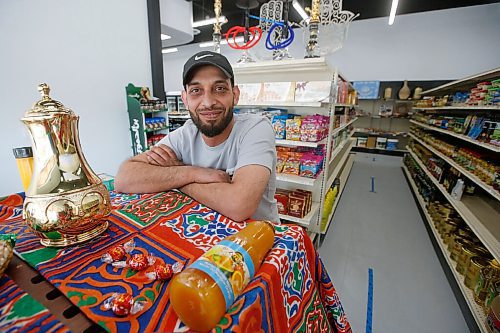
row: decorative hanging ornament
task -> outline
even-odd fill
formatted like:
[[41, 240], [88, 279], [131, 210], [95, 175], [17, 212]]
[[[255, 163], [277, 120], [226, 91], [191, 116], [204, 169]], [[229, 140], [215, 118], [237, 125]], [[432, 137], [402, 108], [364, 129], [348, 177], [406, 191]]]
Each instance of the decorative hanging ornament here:
[[221, 32], [221, 28], [220, 17], [222, 9], [222, 4], [221, 0], [215, 0], [214, 2], [214, 6], [215, 18], [216, 18], [215, 22], [213, 26], [213, 36], [214, 48], [214, 52], [220, 53]]
[[313, 0], [311, 9], [305, 8], [311, 15], [307, 30], [304, 33], [306, 44], [306, 58], [317, 57], [332, 53], [342, 48], [347, 35], [348, 27], [351, 21], [360, 15], [342, 9], [342, 0]]

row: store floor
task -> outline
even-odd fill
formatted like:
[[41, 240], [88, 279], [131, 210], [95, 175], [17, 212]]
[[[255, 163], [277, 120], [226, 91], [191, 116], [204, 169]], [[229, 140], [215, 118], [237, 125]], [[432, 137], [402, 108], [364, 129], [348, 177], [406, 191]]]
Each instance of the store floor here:
[[[409, 187], [401, 169], [402, 159], [398, 157], [371, 154], [357, 153], [355, 162], [340, 202], [334, 216], [334, 220], [320, 248], [320, 254], [338, 292], [354, 333], [371, 332], [367, 328], [367, 314], [369, 269], [373, 269], [373, 290], [372, 325], [373, 332], [386, 333], [456, 333], [469, 332], [466, 323], [436, 255]], [[371, 193], [371, 177], [374, 177], [375, 193]]]

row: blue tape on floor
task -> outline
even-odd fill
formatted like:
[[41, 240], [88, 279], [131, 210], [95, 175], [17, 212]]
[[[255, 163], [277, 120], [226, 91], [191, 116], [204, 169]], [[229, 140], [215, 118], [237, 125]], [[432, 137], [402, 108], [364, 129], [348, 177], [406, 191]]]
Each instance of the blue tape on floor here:
[[371, 179], [371, 188], [370, 192], [375, 193], [375, 181], [374, 183], [375, 177], [372, 176]]
[[368, 291], [367, 308], [366, 329], [366, 333], [372, 333], [372, 329], [373, 303], [373, 269], [369, 268], [368, 273], [369, 274], [368, 281]]

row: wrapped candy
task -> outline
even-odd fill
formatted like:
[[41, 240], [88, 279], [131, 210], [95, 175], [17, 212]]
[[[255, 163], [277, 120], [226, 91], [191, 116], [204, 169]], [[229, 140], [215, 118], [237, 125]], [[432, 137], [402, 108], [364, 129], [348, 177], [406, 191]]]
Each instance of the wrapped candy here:
[[130, 257], [127, 261], [122, 261], [114, 262], [111, 264], [115, 267], [122, 267], [120, 268], [129, 267], [136, 271], [140, 271], [144, 270], [155, 263], [155, 257], [151, 254], [147, 255], [140, 253], [142, 254], [135, 254]]
[[12, 234], [0, 234], [0, 275], [5, 271], [8, 265], [12, 258], [13, 254], [13, 250], [15, 245], [16, 239], [16, 235]]
[[112, 296], [104, 301], [104, 308], [108, 310], [111, 309], [115, 315], [120, 316], [126, 316], [130, 314], [136, 314], [144, 308], [145, 302], [143, 301], [134, 300], [133, 296], [127, 293], [114, 293]]
[[125, 256], [126, 254], [130, 253], [134, 250], [135, 246], [135, 242], [132, 240], [130, 240], [123, 245], [119, 245], [109, 250], [109, 251], [102, 255], [101, 260], [106, 263], [110, 263], [122, 260]]
[[176, 262], [174, 265], [166, 264], [158, 264], [154, 267], [154, 271], [150, 272], [146, 274], [147, 276], [150, 280], [154, 280], [165, 281], [169, 279], [175, 274], [181, 271], [184, 265], [180, 262]]

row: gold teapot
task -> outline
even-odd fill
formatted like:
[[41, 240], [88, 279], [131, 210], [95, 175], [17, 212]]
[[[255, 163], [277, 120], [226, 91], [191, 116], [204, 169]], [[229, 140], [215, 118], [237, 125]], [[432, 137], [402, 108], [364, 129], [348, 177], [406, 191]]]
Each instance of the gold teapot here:
[[81, 150], [78, 132], [78, 124], [79, 116], [59, 102], [49, 98], [50, 87], [44, 83], [37, 86], [43, 97], [25, 115], [21, 120], [27, 126], [33, 140], [34, 154], [34, 169], [30, 184], [27, 190], [23, 208], [23, 216], [28, 226], [35, 234], [41, 238], [41, 243], [46, 246], [57, 247], [68, 246], [87, 241], [99, 235], [107, 229], [108, 223], [105, 219], [111, 211], [110, 198], [109, 193], [99, 177], [92, 171]]

